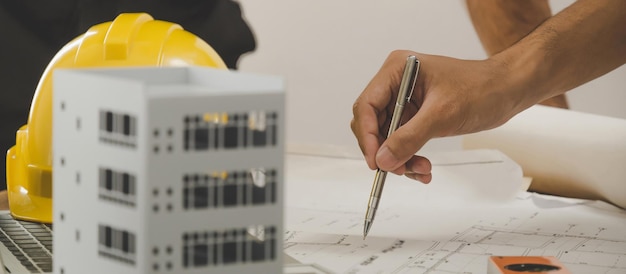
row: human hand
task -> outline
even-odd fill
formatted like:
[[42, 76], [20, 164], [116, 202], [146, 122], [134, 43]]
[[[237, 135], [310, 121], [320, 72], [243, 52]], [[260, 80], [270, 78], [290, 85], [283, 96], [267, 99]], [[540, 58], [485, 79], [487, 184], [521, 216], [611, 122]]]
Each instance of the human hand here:
[[[353, 105], [353, 117], [351, 127], [370, 169], [379, 168], [399, 175], [403, 174], [410, 178], [426, 183], [430, 182], [432, 178], [430, 161], [424, 157], [413, 155], [431, 138], [470, 133], [492, 128], [501, 125], [517, 113], [530, 105], [523, 104], [515, 95], [514, 87], [507, 86], [505, 65], [495, 60], [469, 61], [439, 56], [425, 55], [409, 51], [398, 50], [391, 53], [380, 69]], [[410, 55], [416, 55], [421, 64], [412, 98], [405, 106], [401, 126], [385, 140], [385, 136], [393, 110], [406, 58]]]

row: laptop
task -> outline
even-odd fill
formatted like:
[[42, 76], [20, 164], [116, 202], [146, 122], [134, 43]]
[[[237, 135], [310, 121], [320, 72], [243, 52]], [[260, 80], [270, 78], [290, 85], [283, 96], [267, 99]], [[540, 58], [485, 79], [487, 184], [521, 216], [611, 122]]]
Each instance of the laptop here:
[[39, 223], [15, 220], [10, 214], [8, 210], [0, 210], [0, 273], [52, 273], [52, 225]]

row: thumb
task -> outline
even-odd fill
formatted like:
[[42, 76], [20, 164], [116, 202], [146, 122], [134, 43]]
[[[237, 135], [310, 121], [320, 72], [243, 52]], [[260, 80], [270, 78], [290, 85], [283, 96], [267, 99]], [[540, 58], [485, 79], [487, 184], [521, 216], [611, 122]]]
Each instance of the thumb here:
[[432, 136], [430, 122], [426, 118], [423, 111], [418, 111], [415, 116], [410, 119], [407, 123], [401, 126], [385, 140], [377, 152], [376, 157], [376, 163], [379, 168], [386, 171], [393, 171], [404, 165], [413, 155], [415, 155]]

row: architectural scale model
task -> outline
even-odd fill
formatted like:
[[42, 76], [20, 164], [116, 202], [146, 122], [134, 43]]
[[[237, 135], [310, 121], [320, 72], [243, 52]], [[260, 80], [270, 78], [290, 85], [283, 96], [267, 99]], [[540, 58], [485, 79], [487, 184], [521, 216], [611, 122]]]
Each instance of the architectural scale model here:
[[284, 88], [282, 79], [200, 67], [134, 68], [59, 70], [55, 71], [53, 112], [54, 273], [88, 273], [282, 273], [284, 112]]

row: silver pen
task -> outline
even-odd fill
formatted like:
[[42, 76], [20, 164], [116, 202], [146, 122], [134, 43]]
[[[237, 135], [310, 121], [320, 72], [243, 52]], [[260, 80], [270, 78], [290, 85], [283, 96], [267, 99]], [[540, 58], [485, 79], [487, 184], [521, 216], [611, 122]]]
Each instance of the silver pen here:
[[[416, 57], [411, 55], [407, 59], [400, 85], [397, 99], [392, 116], [387, 135], [388, 137], [399, 127], [405, 104], [409, 101], [412, 95], [418, 74], [420, 64]], [[371, 192], [365, 217], [364, 230], [364, 239], [365, 239], [373, 223], [376, 212], [381, 196], [387, 173], [379, 168], [376, 172]]]

